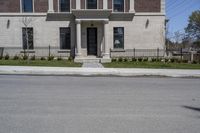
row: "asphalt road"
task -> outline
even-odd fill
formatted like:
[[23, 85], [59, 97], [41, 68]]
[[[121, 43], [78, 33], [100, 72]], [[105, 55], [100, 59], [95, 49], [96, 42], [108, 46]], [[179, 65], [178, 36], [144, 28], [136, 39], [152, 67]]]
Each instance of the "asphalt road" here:
[[134, 78], [112, 77], [73, 77], [57, 76], [53, 77], [49, 76], [12, 76], [0, 75], [0, 133], [200, 133], [200, 79], [156, 78]]

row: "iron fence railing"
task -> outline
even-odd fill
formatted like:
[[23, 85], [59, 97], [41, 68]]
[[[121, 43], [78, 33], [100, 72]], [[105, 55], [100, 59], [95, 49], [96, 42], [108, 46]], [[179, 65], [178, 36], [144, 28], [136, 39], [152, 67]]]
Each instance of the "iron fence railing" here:
[[[33, 55], [37, 57], [47, 57], [51, 56], [60, 57], [68, 57], [72, 55], [72, 50], [66, 49], [60, 49], [60, 47], [48, 46], [46, 47], [34, 47], [34, 49], [28, 49], [30, 50], [24, 49], [21, 47], [4, 47], [0, 48], [0, 56], [4, 56], [8, 54], [8, 55], [12, 57], [16, 55], [20, 56], [21, 55], [29, 54], [30, 56], [34, 56]], [[2, 49], [4, 50], [1, 50]]]
[[135, 49], [127, 49], [123, 50], [119, 49], [112, 49], [110, 50], [110, 54], [112, 58], [119, 57], [137, 58], [140, 57], [158, 57], [156, 58], [164, 57], [165, 55], [165, 50], [163, 49], [158, 49], [160, 48], [156, 49], [137, 49], [133, 48]]

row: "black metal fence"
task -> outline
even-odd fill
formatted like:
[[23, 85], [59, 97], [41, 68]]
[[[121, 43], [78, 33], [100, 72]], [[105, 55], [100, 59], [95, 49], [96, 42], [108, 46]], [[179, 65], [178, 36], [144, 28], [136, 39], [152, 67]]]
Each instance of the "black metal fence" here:
[[60, 47], [49, 46], [45, 47], [34, 47], [34, 49], [23, 49], [20, 47], [4, 47], [0, 48], [0, 56], [10, 55], [8, 56], [13, 57], [17, 55], [18, 56], [22, 56], [26, 54], [26, 55], [29, 54], [30, 56], [41, 57], [47, 57], [51, 56], [58, 57], [63, 57], [63, 58], [71, 56], [72, 54], [71, 50], [65, 49], [60, 49]]
[[111, 58], [124, 57], [132, 58], [145, 57], [153, 57], [157, 58], [164, 57], [165, 55], [165, 50], [163, 49], [158, 49], [160, 48], [156, 49], [137, 49], [133, 48], [135, 49], [129, 49], [121, 50], [111, 49], [110, 52]]
[[170, 58], [176, 58], [182, 60], [193, 61], [200, 62], [200, 51], [199, 53], [196, 51], [191, 51], [184, 49], [162, 49], [156, 48], [158, 49], [127, 49], [123, 50], [119, 49], [119, 50], [114, 49], [110, 49], [110, 54], [111, 58], [144, 58], [165, 58], [163, 57]]

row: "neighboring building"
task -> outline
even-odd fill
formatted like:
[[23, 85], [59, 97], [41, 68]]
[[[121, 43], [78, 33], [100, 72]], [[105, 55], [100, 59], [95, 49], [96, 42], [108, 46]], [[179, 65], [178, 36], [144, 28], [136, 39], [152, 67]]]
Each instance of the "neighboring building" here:
[[[70, 55], [75, 57], [75, 61], [79, 62], [85, 59], [95, 57], [99, 58], [103, 62], [110, 62], [110, 49], [114, 49], [116, 54], [121, 52], [126, 49], [164, 49], [165, 45], [165, 0], [0, 0], [0, 47], [12, 47], [13, 49], [5, 50], [4, 53], [6, 52], [11, 55], [19, 54], [23, 49], [27, 49], [26, 30], [28, 31], [29, 45], [30, 52], [40, 56], [48, 54], [49, 53], [41, 49], [50, 46], [53, 47], [58, 47], [58, 49], [54, 50], [53, 54], [58, 55], [67, 54], [70, 50]], [[30, 22], [27, 29], [24, 24], [25, 20]], [[40, 50], [35, 48], [41, 48]], [[15, 48], [21, 48], [17, 50]]]

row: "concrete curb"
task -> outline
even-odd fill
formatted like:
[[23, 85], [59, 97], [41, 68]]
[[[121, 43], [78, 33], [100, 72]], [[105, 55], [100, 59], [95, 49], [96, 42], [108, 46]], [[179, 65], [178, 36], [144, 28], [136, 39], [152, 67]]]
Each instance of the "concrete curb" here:
[[0, 66], [0, 74], [3, 75], [58, 75], [62, 76], [71, 75], [92, 76], [123, 76], [127, 77], [136, 76], [154, 76], [173, 77], [180, 77], [184, 78], [185, 77], [189, 77], [200, 78], [200, 70], [192, 70], [172, 69], [151, 69], [131, 68], [85, 68], [80, 68], [68, 67], [70, 68], [62, 67], [33, 67], [25, 66], [27, 67], [17, 66]]

